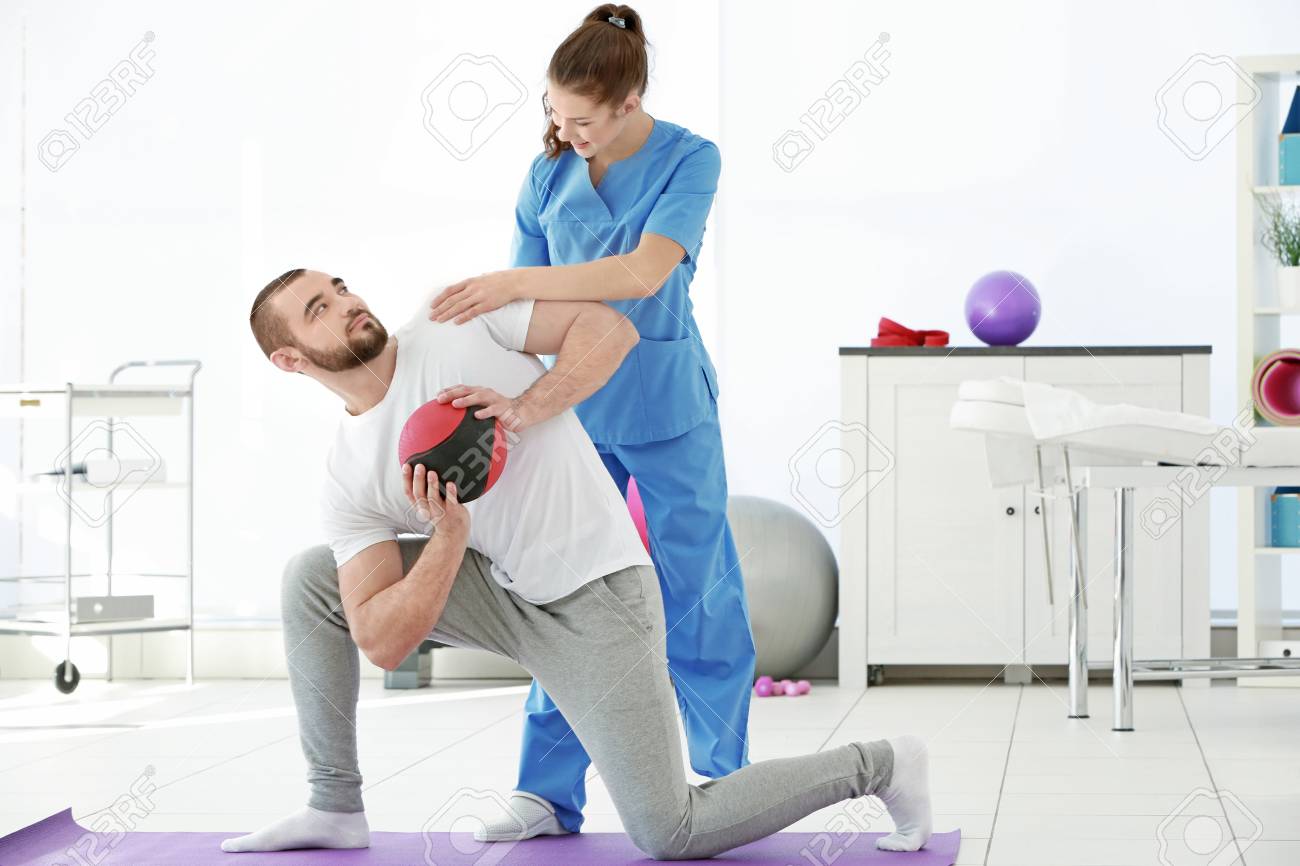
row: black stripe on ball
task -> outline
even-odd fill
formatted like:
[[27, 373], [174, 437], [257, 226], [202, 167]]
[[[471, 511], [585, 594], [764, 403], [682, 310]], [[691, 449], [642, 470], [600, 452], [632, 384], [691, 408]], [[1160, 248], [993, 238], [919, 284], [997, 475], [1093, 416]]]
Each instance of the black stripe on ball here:
[[495, 443], [496, 418], [477, 419], [473, 413], [481, 407], [467, 407], [462, 420], [446, 439], [429, 449], [411, 455], [406, 462], [412, 466], [423, 465], [426, 469], [437, 473], [439, 494], [446, 497], [445, 483], [449, 481], [456, 484], [459, 502], [466, 503], [477, 499], [485, 490], [491, 468], [491, 460]]

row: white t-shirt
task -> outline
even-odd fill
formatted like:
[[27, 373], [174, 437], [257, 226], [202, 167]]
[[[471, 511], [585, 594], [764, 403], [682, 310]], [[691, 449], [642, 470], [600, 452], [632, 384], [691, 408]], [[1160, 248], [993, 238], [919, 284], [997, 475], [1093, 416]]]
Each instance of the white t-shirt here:
[[[339, 567], [370, 545], [396, 538], [398, 533], [433, 534], [433, 524], [421, 519], [405, 497], [398, 453], [399, 434], [409, 415], [444, 388], [460, 384], [487, 386], [510, 398], [519, 395], [546, 371], [537, 356], [522, 351], [535, 302], [521, 299], [462, 325], [429, 321], [426, 307], [393, 334], [398, 343], [395, 372], [382, 402], [357, 416], [343, 413], [328, 460], [322, 495], [322, 514], [325, 532]], [[570, 409], [508, 437], [511, 443], [504, 469], [492, 489], [467, 505], [471, 520], [468, 545], [491, 559], [493, 579], [529, 602], [543, 604], [564, 597], [586, 583], [629, 566], [651, 564], [622, 498], [575, 413]]]

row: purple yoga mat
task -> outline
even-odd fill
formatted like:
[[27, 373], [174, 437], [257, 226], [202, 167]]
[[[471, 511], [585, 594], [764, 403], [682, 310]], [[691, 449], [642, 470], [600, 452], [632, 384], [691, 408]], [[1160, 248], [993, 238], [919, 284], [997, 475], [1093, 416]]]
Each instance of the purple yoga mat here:
[[[205, 866], [445, 866], [574, 866], [585, 864], [609, 865], [650, 862], [624, 834], [589, 833], [483, 846], [474, 842], [471, 834], [372, 832], [370, 848], [347, 850], [314, 850], [229, 854], [220, 850], [220, 841], [247, 831], [217, 832], [95, 832], [76, 823], [69, 808], [0, 839], [0, 864], [7, 866]], [[960, 843], [960, 830], [934, 834], [925, 848], [915, 853], [884, 852], [875, 848], [875, 840], [885, 833], [780, 833], [709, 860], [673, 861], [680, 863], [769, 864], [773, 866], [804, 864], [891, 864], [914, 866], [952, 866]]]

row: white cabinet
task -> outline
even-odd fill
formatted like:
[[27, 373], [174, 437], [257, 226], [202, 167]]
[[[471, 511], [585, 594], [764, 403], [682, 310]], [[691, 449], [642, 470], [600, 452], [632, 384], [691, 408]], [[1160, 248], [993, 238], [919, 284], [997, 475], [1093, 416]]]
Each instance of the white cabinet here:
[[[1125, 348], [1033, 348], [1019, 349], [842, 349], [843, 422], [867, 428], [871, 445], [892, 458], [891, 469], [875, 478], [866, 498], [841, 521], [840, 676], [843, 685], [863, 686], [868, 664], [1066, 664], [1069, 585], [1068, 506], [1064, 499], [1048, 501], [1054, 597], [1049, 603], [1039, 498], [1024, 487], [992, 488], [988, 478], [983, 437], [949, 429], [948, 418], [960, 381], [1007, 376], [1069, 387], [1101, 402], [1124, 402], [1178, 411], [1208, 413], [1208, 347]], [[1135, 636], [1138, 656], [1150, 658], [1208, 655], [1208, 502], [1184, 510], [1164, 533], [1138, 533]], [[1104, 490], [1091, 493], [1087, 513], [1090, 662], [1107, 663], [1111, 650], [1114, 502]], [[882, 463], [879, 455], [859, 453], [863, 438], [844, 438], [846, 469]], [[1137, 490], [1139, 516], [1162, 491]]]
[[958, 435], [948, 429], [948, 416], [962, 379], [1021, 375], [1020, 359], [991, 357], [927, 362], [913, 357], [871, 357], [867, 367], [868, 427], [878, 444], [894, 456], [894, 465], [841, 527], [844, 534], [866, 531], [868, 657], [872, 663], [945, 663], [959, 658], [971, 663], [1012, 663], [1022, 647], [1023, 607], [1020, 587], [1006, 578], [1023, 570], [1021, 514], [1025, 502], [1022, 488], [991, 488], [985, 466], [983, 441], [979, 437]]

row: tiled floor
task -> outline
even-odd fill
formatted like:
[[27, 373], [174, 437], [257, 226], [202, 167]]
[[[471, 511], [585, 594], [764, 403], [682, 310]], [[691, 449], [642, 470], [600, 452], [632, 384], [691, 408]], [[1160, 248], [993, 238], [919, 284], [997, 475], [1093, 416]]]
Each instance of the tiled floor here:
[[[751, 757], [757, 761], [910, 731], [929, 740], [937, 830], [961, 828], [964, 838], [958, 864], [1127, 864], [1293, 866], [1300, 864], [1300, 688], [1138, 686], [1135, 704], [1137, 732], [1109, 731], [1110, 693], [1104, 685], [1092, 688], [1092, 720], [1067, 720], [1063, 685], [1014, 686], [997, 683], [892, 684], [863, 693], [818, 683], [806, 698], [755, 700], [751, 718]], [[70, 806], [83, 824], [129, 790], [151, 791], [153, 810], [135, 829], [246, 831], [300, 806], [305, 800], [304, 769], [287, 682], [249, 680], [197, 684], [85, 681], [73, 696], [63, 697], [47, 681], [0, 682], [0, 835]], [[358, 730], [368, 816], [372, 829], [418, 831], [427, 824], [449, 827], [481, 797], [511, 789], [515, 776], [524, 686], [483, 683], [389, 692], [369, 680], [363, 684]], [[588, 830], [622, 829], [598, 775], [592, 772], [589, 781]], [[811, 815], [792, 829], [818, 831], [833, 827], [842, 806]], [[887, 815], [869, 829], [891, 830]]]

